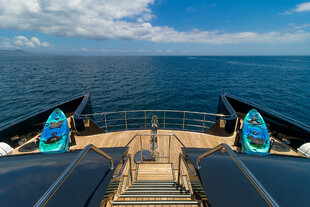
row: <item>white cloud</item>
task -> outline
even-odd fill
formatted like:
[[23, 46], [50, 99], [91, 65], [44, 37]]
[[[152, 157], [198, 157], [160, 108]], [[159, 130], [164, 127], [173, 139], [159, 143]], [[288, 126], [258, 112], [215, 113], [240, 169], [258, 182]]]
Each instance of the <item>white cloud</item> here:
[[47, 42], [43, 42], [41, 45], [41, 41], [36, 37], [31, 37], [33, 38], [29, 39], [24, 36], [23, 36], [19, 35], [21, 36], [16, 36], [12, 39], [6, 38], [2, 38], [3, 40], [0, 44], [1, 47], [6, 48], [29, 48], [44, 47], [49, 47], [50, 45], [51, 44]]
[[[203, 31], [195, 29], [190, 31], [178, 31], [173, 28], [165, 26], [153, 26], [150, 22], [154, 16], [151, 11], [150, 7], [154, 2], [154, 0], [87, 0], [83, 1], [79, 0], [0, 0], [0, 28], [13, 29], [25, 31], [37, 31], [58, 36], [72, 37], [72, 36], [96, 40], [113, 39], [140, 40], [158, 42], [191, 43], [222, 44], [228, 44], [247, 43], [251, 42], [258, 43], [299, 42], [304, 41], [310, 38], [310, 34], [305, 31], [281, 32], [274, 31], [263, 33], [259, 33], [248, 31], [233, 33], [225, 33], [217, 31]], [[34, 38], [30, 39], [28, 43], [20, 37], [14, 39], [14, 45], [21, 46], [36, 47], [40, 46], [47, 47], [51, 45]], [[297, 5], [296, 12], [305, 11], [307, 3]]]
[[283, 32], [274, 32], [260, 33], [250, 32], [228, 33], [221, 33], [217, 31], [203, 31], [195, 30], [188, 32], [178, 32], [170, 28], [155, 27], [154, 29], [155, 31], [151, 39], [156, 42], [167, 42], [190, 43], [196, 43], [219, 44], [227, 44], [250, 43], [280, 43], [301, 42], [310, 39], [310, 33], [302, 30], [299, 31], [282, 33]]
[[295, 9], [292, 9], [296, 12], [303, 12], [310, 11], [310, 2], [304, 2], [304, 3], [297, 5]]
[[286, 15], [290, 15], [296, 12], [305, 12], [310, 11], [310, 2], [306, 2], [296, 5], [296, 7], [290, 10], [286, 11], [280, 14]]
[[34, 37], [32, 37], [31, 39], [32, 40], [30, 41], [38, 46], [42, 45], [41, 44], [40, 40], [38, 38]]
[[310, 24], [302, 24], [298, 25], [291, 23], [293, 24], [289, 24], [289, 26], [293, 27], [293, 28], [298, 30], [303, 29], [310, 27]]
[[44, 47], [48, 47], [52, 45], [51, 44], [47, 42], [43, 42], [41, 45]]

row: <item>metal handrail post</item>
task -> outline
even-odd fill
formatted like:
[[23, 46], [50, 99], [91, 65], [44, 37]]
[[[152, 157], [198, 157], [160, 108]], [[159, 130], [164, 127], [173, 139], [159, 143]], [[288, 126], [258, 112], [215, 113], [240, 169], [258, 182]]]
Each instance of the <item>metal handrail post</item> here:
[[179, 156], [178, 169], [179, 169], [178, 172], [178, 178], [177, 183], [180, 184], [180, 175], [181, 163], [181, 159]]
[[185, 175], [188, 189], [189, 189], [191, 196], [193, 193], [192, 189], [189, 183], [189, 180], [188, 175]]
[[105, 120], [106, 131], [108, 132], [107, 122], [106, 115], [107, 114], [104, 114]]
[[143, 163], [143, 159], [142, 146], [142, 138], [140, 134], [140, 154], [141, 158], [139, 159], [141, 159], [141, 163]]
[[119, 189], [118, 190], [118, 194], [120, 194], [122, 190], [124, 178], [124, 174], [122, 177], [122, 179], [120, 183]]
[[165, 110], [164, 112], [164, 129], [165, 127]]
[[184, 131], [185, 119], [185, 113], [187, 112], [184, 112], [183, 119], [183, 129]]
[[146, 111], [144, 111], [145, 119], [145, 130], [146, 128]]
[[204, 117], [202, 130], [203, 132], [205, 124], [205, 119], [206, 115], [204, 113]]
[[125, 112], [125, 119], [126, 131], [128, 129], [127, 126], [127, 120], [126, 113], [128, 112]]
[[130, 156], [130, 163], [129, 161], [130, 169], [130, 173], [131, 181], [131, 185], [133, 183], [132, 172], [132, 161]]
[[171, 144], [171, 135], [169, 135], [169, 139], [168, 150], [168, 163], [170, 163], [171, 149], [170, 150]]

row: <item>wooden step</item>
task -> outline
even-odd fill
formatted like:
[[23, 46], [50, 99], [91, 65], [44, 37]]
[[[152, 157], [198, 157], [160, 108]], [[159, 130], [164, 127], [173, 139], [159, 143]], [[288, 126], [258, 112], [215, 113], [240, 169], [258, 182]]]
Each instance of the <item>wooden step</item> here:
[[113, 201], [112, 205], [198, 205], [199, 203], [198, 201], [194, 200], [138, 200], [136, 201]]
[[184, 190], [166, 190], [156, 189], [152, 189], [150, 190], [142, 190], [144, 191], [138, 190], [127, 190], [124, 192], [129, 193], [173, 193], [177, 194], [178, 193], [188, 193], [188, 191]]
[[134, 198], [145, 197], [162, 197], [179, 198], [189, 198], [192, 196], [189, 194], [125, 194], [127, 193], [119, 195], [119, 197], [130, 197]]

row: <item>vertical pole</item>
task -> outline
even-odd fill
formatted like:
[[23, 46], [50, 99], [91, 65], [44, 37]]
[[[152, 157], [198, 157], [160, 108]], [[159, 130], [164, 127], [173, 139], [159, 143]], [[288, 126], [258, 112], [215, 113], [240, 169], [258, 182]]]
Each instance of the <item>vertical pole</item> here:
[[173, 181], [175, 182], [176, 181], [175, 176], [175, 172], [173, 162], [171, 164], [172, 171]]
[[146, 111], [144, 112], [145, 118], [145, 130], [146, 128]]
[[127, 122], [126, 111], [125, 113], [125, 119], [126, 129], [127, 131]]
[[105, 120], [106, 131], [108, 132], [107, 122], [106, 115], [107, 114], [104, 114]]
[[141, 160], [141, 164], [143, 162], [143, 158], [142, 147], [142, 138], [140, 134], [140, 152]]
[[133, 183], [132, 172], [132, 163], [131, 156], [129, 157], [130, 161], [129, 159], [130, 163], [129, 161], [130, 168], [130, 172], [131, 184]]
[[164, 112], [164, 129], [165, 127], [165, 110]]
[[185, 113], [187, 112], [184, 112], [183, 119], [183, 129], [184, 131], [185, 119]]
[[168, 156], [168, 163], [170, 163], [170, 158], [171, 150], [170, 152], [171, 140], [171, 135], [169, 135], [169, 139], [168, 152], [169, 153]]
[[205, 117], [206, 115], [204, 113], [204, 118], [203, 123], [202, 132], [204, 130], [205, 122]]
[[180, 166], [181, 162], [181, 157], [179, 156], [178, 170], [178, 179], [177, 183], [180, 184], [180, 172], [181, 168], [180, 170], [181, 164]]

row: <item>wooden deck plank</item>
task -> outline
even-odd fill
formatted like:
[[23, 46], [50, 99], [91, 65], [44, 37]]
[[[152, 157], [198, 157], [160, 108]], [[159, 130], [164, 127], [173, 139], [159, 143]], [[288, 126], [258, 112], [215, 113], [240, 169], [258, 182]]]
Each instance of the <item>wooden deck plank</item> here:
[[[88, 144], [92, 144], [98, 147], [124, 147], [130, 140], [134, 135], [139, 134], [148, 134], [152, 131], [148, 130], [134, 130], [130, 131], [126, 131], [106, 133], [89, 136], [75, 136], [75, 145], [70, 146], [70, 150], [84, 149]], [[228, 137], [221, 137], [203, 133], [172, 130], [158, 130], [158, 134], [175, 134], [186, 147], [209, 148], [213, 148], [222, 143], [225, 143], [232, 147], [235, 151], [236, 147], [233, 146], [235, 138], [234, 134]], [[158, 136], [159, 144], [159, 148], [158, 150], [162, 153], [159, 155], [168, 155], [168, 146], [169, 136], [161, 137], [163, 136]], [[171, 137], [171, 155], [175, 157], [177, 155], [181, 152], [181, 145], [175, 138]], [[271, 154], [282, 154], [300, 156], [295, 151], [288, 147], [288, 151], [280, 152], [282, 151], [271, 150]], [[137, 137], [130, 145], [131, 151], [135, 152], [139, 151], [140, 141]], [[150, 138], [144, 135], [142, 138], [143, 149], [150, 149]], [[12, 154], [27, 154], [25, 153], [18, 152], [19, 147], [14, 149]], [[39, 134], [34, 137], [27, 142], [28, 143], [33, 141], [41, 135]], [[39, 149], [35, 151], [28, 153], [38, 153]], [[166, 161], [168, 160], [163, 158], [159, 161]], [[276, 140], [276, 143], [280, 143], [278, 140], [272, 137], [272, 138]]]

